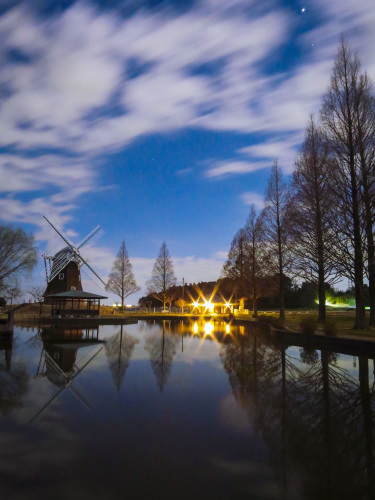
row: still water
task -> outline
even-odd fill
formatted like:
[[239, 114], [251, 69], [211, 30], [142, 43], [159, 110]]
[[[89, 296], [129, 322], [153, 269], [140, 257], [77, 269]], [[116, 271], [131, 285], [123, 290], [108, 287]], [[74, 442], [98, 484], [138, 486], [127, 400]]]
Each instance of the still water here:
[[370, 358], [277, 345], [267, 332], [253, 326], [239, 326], [205, 322], [141, 321], [132, 325], [102, 326], [94, 330], [44, 327], [40, 329], [15, 328], [13, 342], [0, 344], [0, 498], [107, 499], [127, 498], [222, 499], [352, 499], [373, 498], [374, 368]]

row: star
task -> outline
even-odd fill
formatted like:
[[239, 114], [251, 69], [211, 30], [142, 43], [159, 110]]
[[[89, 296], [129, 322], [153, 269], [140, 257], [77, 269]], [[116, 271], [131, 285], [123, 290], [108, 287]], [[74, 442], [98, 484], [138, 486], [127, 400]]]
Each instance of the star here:
[[304, 6], [301, 10], [301, 13], [305, 13], [306, 12], [306, 8]]

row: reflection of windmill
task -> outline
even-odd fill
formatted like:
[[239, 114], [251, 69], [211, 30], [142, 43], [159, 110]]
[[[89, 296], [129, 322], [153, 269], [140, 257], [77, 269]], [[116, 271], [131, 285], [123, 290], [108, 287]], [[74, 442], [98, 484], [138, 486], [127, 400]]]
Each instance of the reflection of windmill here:
[[90, 241], [97, 239], [103, 232], [99, 225], [76, 246], [71, 242], [44, 216], [43, 217], [62, 239], [68, 245], [52, 256], [43, 255], [44, 259], [45, 269], [41, 272], [45, 275], [47, 283], [47, 288], [44, 294], [46, 296], [72, 290], [82, 290], [81, 277], [80, 270], [81, 266], [85, 264], [98, 279], [105, 285], [103, 281], [100, 277], [80, 254], [80, 249]]
[[135, 346], [139, 341], [125, 332], [123, 332], [123, 325], [121, 325], [121, 329], [119, 333], [110, 338], [106, 343], [105, 349], [109, 364], [110, 370], [118, 391], [119, 391], [126, 372], [129, 366], [131, 357]]
[[[83, 346], [76, 343], [65, 343], [63, 344], [49, 344], [42, 349], [41, 355], [35, 378], [47, 377], [53, 384], [61, 388], [51, 399], [47, 401], [39, 411], [30, 419], [29, 424], [33, 421], [66, 389], [70, 389], [74, 396], [91, 412], [92, 407], [72, 384], [73, 381], [102, 350], [103, 346], [93, 354], [83, 366], [79, 367], [76, 363], [76, 355], [78, 348]], [[90, 345], [98, 342], [84, 342], [85, 346]]]

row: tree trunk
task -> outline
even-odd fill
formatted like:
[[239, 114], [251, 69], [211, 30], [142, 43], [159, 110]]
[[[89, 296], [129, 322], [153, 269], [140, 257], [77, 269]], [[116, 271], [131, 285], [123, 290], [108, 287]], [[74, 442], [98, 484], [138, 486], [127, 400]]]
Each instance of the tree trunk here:
[[363, 258], [360, 221], [359, 208], [359, 199], [358, 180], [355, 165], [355, 150], [353, 133], [354, 132], [352, 112], [350, 108], [350, 100], [348, 86], [346, 82], [346, 102], [348, 122], [348, 145], [349, 157], [351, 200], [351, 207], [353, 224], [354, 242], [354, 265], [355, 287], [356, 313], [355, 328], [366, 330], [366, 321], [363, 288]]
[[322, 379], [323, 377], [323, 391], [324, 413], [324, 436], [326, 451], [326, 463], [324, 468], [326, 473], [326, 490], [330, 498], [330, 493], [332, 489], [331, 472], [332, 474], [332, 449], [331, 426], [331, 415], [330, 400], [329, 377], [329, 355], [328, 351], [321, 350]]
[[370, 326], [375, 326], [375, 251], [373, 230], [372, 203], [372, 198], [369, 186], [364, 154], [362, 144], [361, 145], [361, 158], [362, 170], [363, 194], [365, 209], [365, 217], [366, 235], [367, 243], [368, 265], [369, 297], [370, 295], [370, 318], [369, 322]]
[[372, 418], [371, 399], [370, 395], [369, 382], [368, 359], [365, 357], [359, 357], [359, 370], [360, 390], [362, 407], [364, 431], [364, 436], [366, 452], [366, 467], [367, 471], [368, 493], [369, 493], [368, 498], [374, 498], [373, 464], [373, 451], [372, 447], [373, 443]]

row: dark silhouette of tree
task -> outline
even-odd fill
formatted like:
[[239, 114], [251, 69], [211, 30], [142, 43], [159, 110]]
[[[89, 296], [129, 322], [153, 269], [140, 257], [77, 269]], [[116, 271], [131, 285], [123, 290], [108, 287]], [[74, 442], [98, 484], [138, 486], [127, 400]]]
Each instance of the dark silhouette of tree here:
[[268, 183], [265, 199], [265, 206], [261, 214], [261, 220], [265, 242], [268, 251], [270, 267], [277, 273], [278, 282], [280, 317], [281, 321], [285, 319], [285, 289], [284, 276], [288, 271], [290, 264], [290, 228], [287, 214], [287, 210], [290, 194], [288, 186], [283, 177], [282, 171], [275, 160]]
[[305, 281], [312, 283], [318, 291], [319, 305], [319, 321], [323, 323], [326, 319], [326, 299], [325, 295], [326, 283], [332, 284], [336, 282], [338, 278], [334, 268], [334, 261], [332, 257], [332, 249], [334, 237], [332, 226], [334, 219], [334, 209], [332, 193], [329, 187], [329, 177], [327, 145], [320, 127], [316, 123], [311, 115], [305, 134], [305, 139], [296, 163], [296, 167], [293, 173], [293, 195], [288, 210], [288, 217], [290, 221], [290, 229], [293, 236], [293, 244], [291, 248], [293, 257], [292, 273]]
[[34, 246], [34, 237], [28, 234], [21, 228], [16, 229], [10, 225], [0, 225], [0, 291], [6, 287], [6, 282], [9, 277], [13, 277], [22, 272], [30, 272], [35, 266], [37, 261], [36, 258], [36, 250]]
[[163, 310], [165, 310], [165, 304], [173, 299], [174, 295], [173, 290], [169, 290], [176, 284], [176, 278], [174, 272], [174, 268], [172, 258], [171, 258], [165, 242], [163, 242], [156, 260], [153, 267], [151, 279], [146, 284], [149, 293], [155, 298], [163, 303]]
[[119, 392], [127, 370], [129, 366], [131, 357], [135, 346], [139, 341], [135, 338], [123, 331], [123, 325], [121, 325], [120, 332], [110, 338], [106, 343], [105, 350], [109, 365], [110, 370], [117, 389]]
[[356, 312], [355, 327], [359, 329], [367, 328], [366, 321], [363, 286], [364, 270], [364, 246], [362, 238], [361, 209], [361, 201], [362, 178], [358, 155], [359, 147], [357, 134], [358, 124], [357, 108], [358, 88], [360, 77], [360, 64], [357, 56], [353, 54], [349, 45], [346, 40], [342, 38], [336, 59], [329, 87], [323, 98], [321, 117], [329, 148], [331, 164], [330, 175], [330, 187], [335, 199], [336, 218], [335, 223], [336, 229], [336, 249], [334, 253], [336, 260], [336, 265], [341, 274], [353, 280], [355, 288]]
[[228, 254], [228, 258], [223, 267], [222, 274], [223, 276], [231, 279], [234, 284], [234, 292], [236, 295], [238, 300], [242, 301], [248, 297], [249, 291], [249, 244], [248, 235], [244, 229], [240, 229], [235, 235], [231, 243], [231, 246]]
[[5, 296], [6, 294], [6, 298], [10, 300], [10, 304], [12, 307], [13, 303], [13, 300], [15, 300], [21, 297], [22, 296], [22, 292], [21, 288], [18, 287], [18, 285], [14, 285], [12, 286], [7, 288], [6, 291]]
[[168, 332], [166, 332], [166, 321], [163, 321], [161, 331], [151, 334], [147, 339], [145, 343], [145, 350], [149, 352], [151, 365], [160, 391], [163, 391], [172, 367], [173, 359], [177, 349], [178, 337], [175, 337]]
[[375, 99], [373, 93], [373, 85], [367, 74], [365, 73], [360, 75], [356, 88], [356, 97], [354, 107], [355, 119], [356, 139], [358, 143], [358, 148], [362, 187], [361, 191], [363, 207], [363, 220], [364, 230], [366, 237], [366, 245], [368, 265], [367, 267], [369, 287], [370, 309], [370, 319], [369, 324], [375, 327], [375, 254], [374, 233], [373, 233], [375, 218], [375, 207], [373, 202], [375, 191], [375, 170], [374, 166], [375, 160]]
[[253, 304], [253, 313], [255, 317], [257, 316], [258, 304], [259, 299], [263, 296], [268, 288], [267, 284], [265, 268], [265, 256], [264, 247], [262, 243], [262, 233], [261, 220], [257, 216], [254, 204], [252, 204], [250, 208], [250, 212], [244, 229], [246, 233], [248, 242], [247, 248], [248, 252], [248, 260], [247, 258], [249, 281], [249, 293], [248, 295]]
[[36, 286], [31, 287], [28, 293], [38, 302], [40, 306], [39, 310], [39, 314], [41, 317], [42, 309], [42, 304], [44, 297], [45, 288], [43, 286], [39, 285], [34, 285]]
[[125, 241], [123, 241], [113, 264], [111, 273], [109, 274], [109, 278], [105, 289], [115, 294], [121, 298], [121, 306], [123, 310], [125, 298], [135, 293], [141, 289], [136, 284], [134, 275], [132, 271], [132, 266], [129, 259], [125, 244]]

